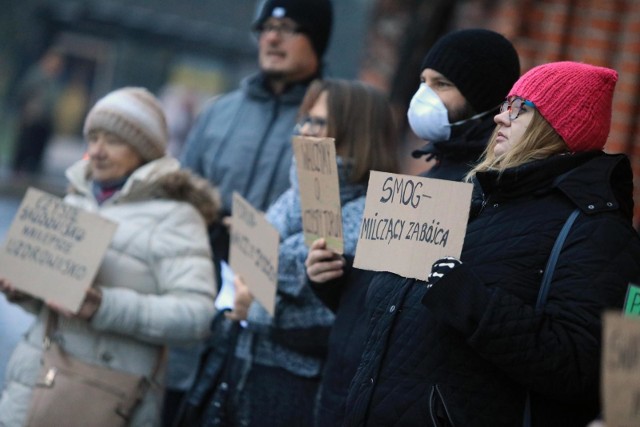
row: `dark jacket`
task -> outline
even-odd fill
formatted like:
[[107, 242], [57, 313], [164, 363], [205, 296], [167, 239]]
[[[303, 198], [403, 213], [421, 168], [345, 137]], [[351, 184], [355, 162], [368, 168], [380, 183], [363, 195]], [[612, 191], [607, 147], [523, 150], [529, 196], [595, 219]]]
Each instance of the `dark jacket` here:
[[353, 256], [344, 256], [347, 261], [342, 279], [324, 283], [316, 283], [310, 282], [311, 287], [322, 302], [336, 314], [333, 327], [329, 337], [328, 353], [323, 373], [321, 388], [321, 393], [316, 413], [316, 427], [339, 426], [343, 423], [345, 411], [346, 398], [350, 382], [355, 374], [364, 346], [364, 341], [367, 333], [369, 314], [364, 308], [364, 304], [369, 283], [373, 276], [374, 272], [352, 268]]
[[448, 141], [430, 142], [420, 149], [411, 153], [415, 159], [425, 155], [427, 161], [435, 158], [438, 162], [421, 176], [454, 181], [462, 181], [471, 168], [476, 164], [487, 145], [489, 139], [495, 127], [492, 114], [488, 114], [479, 119], [468, 122], [461, 126], [452, 128], [452, 136]]
[[[521, 426], [527, 390], [531, 393], [533, 426], [584, 426], [598, 415], [602, 312], [607, 308], [621, 308], [629, 281], [640, 277], [640, 239], [631, 226], [632, 174], [627, 157], [596, 152], [575, 155], [559, 155], [505, 171], [500, 181], [495, 173], [483, 173], [476, 176], [484, 197], [475, 204], [474, 217], [469, 224], [461, 258], [463, 263], [428, 290], [423, 282], [387, 273], [376, 273], [368, 288], [367, 308], [371, 313], [368, 334], [360, 364], [349, 391], [345, 426]], [[566, 240], [553, 277], [547, 302], [541, 313], [534, 310], [542, 274], [552, 246], [565, 220], [577, 206], [581, 212]]]
[[[316, 421], [317, 427], [342, 425], [344, 418], [346, 398], [350, 382], [356, 371], [364, 347], [367, 331], [369, 314], [364, 308], [367, 289], [375, 273], [351, 268], [353, 258], [345, 257], [348, 261], [342, 278], [324, 284], [310, 283], [315, 293], [336, 315], [329, 341], [329, 349], [322, 381], [321, 395], [319, 400]], [[492, 115], [488, 115], [480, 119], [469, 122], [466, 126], [455, 129], [453, 137], [448, 141], [427, 144], [422, 149], [414, 151], [414, 158], [427, 154], [427, 161], [435, 156], [439, 162], [422, 176], [432, 178], [460, 181], [477, 162], [482, 153], [495, 126]]]

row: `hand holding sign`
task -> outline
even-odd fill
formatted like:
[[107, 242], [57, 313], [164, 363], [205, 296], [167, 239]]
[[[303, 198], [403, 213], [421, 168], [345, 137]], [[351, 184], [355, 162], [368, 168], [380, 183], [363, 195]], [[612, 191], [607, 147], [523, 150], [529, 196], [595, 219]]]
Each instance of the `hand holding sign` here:
[[10, 302], [17, 302], [22, 301], [29, 298], [28, 294], [21, 292], [15, 288], [11, 282], [5, 278], [0, 277], [0, 291], [5, 295], [6, 299]]
[[444, 256], [460, 257], [469, 213], [472, 184], [410, 176], [371, 171], [367, 194], [363, 219], [353, 267], [377, 271], [388, 271], [407, 277], [425, 280], [430, 272], [427, 267]]
[[234, 287], [234, 298], [232, 311], [226, 312], [225, 315], [229, 320], [238, 321], [247, 320], [250, 306], [254, 299], [248, 287], [240, 276], [235, 276], [233, 281]]
[[345, 263], [345, 258], [328, 249], [324, 239], [318, 239], [312, 243], [308, 254], [305, 263], [307, 274], [312, 281], [318, 283], [324, 283], [342, 276]]

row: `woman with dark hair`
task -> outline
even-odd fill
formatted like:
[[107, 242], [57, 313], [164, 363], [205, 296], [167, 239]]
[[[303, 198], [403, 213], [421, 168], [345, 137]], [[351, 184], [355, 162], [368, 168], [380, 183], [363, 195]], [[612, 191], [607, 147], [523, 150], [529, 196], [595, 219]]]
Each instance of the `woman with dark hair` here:
[[[236, 425], [265, 426], [311, 426], [327, 348], [327, 340], [333, 321], [333, 314], [320, 302], [306, 285], [305, 260], [308, 250], [304, 240], [298, 183], [294, 164], [291, 170], [291, 187], [267, 210], [266, 217], [280, 233], [280, 246], [277, 299], [275, 316], [271, 317], [261, 305], [255, 301], [242, 282], [236, 278], [236, 305], [228, 318], [247, 321], [247, 327], [240, 331], [233, 366], [235, 385], [230, 411]], [[296, 132], [305, 136], [335, 138], [342, 210], [344, 250], [348, 255], [355, 252], [370, 169], [396, 173], [396, 135], [390, 107], [386, 98], [381, 92], [362, 82], [330, 79], [312, 82], [301, 105]]]

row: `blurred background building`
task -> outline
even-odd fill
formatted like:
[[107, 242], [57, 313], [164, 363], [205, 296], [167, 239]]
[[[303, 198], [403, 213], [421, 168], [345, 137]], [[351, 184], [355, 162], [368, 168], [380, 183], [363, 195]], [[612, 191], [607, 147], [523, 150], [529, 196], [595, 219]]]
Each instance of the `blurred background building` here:
[[[262, 0], [0, 0], [0, 237], [4, 235], [26, 185], [35, 185], [60, 195], [64, 189], [63, 169], [82, 155], [81, 125], [88, 107], [97, 99], [114, 88], [129, 85], [144, 85], [163, 99], [173, 130], [172, 150], [176, 154], [193, 120], [204, 102], [212, 96], [236, 87], [240, 79], [256, 70], [256, 41], [248, 29]], [[640, 0], [334, 0], [335, 26], [327, 57], [328, 75], [345, 78], [361, 78], [387, 91], [395, 106], [403, 130], [404, 172], [416, 173], [428, 167], [423, 160], [411, 160], [410, 151], [421, 144], [408, 129], [405, 116], [409, 101], [418, 86], [419, 65], [425, 53], [439, 36], [454, 29], [476, 27], [493, 29], [503, 34], [514, 43], [521, 57], [522, 72], [544, 62], [563, 60], [583, 61], [616, 69], [620, 75], [614, 99], [613, 125], [606, 151], [626, 153], [631, 157], [635, 175], [635, 226], [640, 226], [640, 57]], [[42, 173], [23, 181], [8, 173], [14, 149], [20, 83], [45, 54], [52, 51], [63, 57], [63, 67], [57, 78], [59, 93], [53, 114], [54, 132], [45, 154]], [[13, 316], [0, 297], [0, 385], [7, 353], [14, 336], [24, 330], [24, 317]]]

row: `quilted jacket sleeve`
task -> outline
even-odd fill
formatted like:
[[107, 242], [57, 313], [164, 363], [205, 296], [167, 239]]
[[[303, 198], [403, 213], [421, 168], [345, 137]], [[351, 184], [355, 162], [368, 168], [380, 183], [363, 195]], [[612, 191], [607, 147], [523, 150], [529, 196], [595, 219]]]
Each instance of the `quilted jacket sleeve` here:
[[203, 220], [193, 207], [185, 203], [181, 203], [160, 221], [150, 235], [148, 259], [158, 287], [158, 294], [142, 294], [128, 288], [124, 282], [121, 287], [102, 288], [103, 294], [102, 304], [91, 322], [95, 329], [129, 335], [138, 339], [154, 343], [177, 344], [195, 341], [207, 335], [210, 322], [214, 314], [215, 280], [208, 241]]
[[580, 399], [587, 392], [598, 392], [601, 340], [601, 318], [604, 308], [621, 307], [629, 280], [640, 275], [640, 246], [638, 236], [625, 224], [609, 215], [576, 222], [560, 255], [546, 304], [541, 313], [536, 313], [532, 305], [498, 288], [490, 289], [481, 282], [468, 264], [464, 264], [443, 278], [428, 292], [423, 301], [442, 323], [464, 335], [468, 343], [482, 357], [531, 390], [556, 399], [568, 401]]

